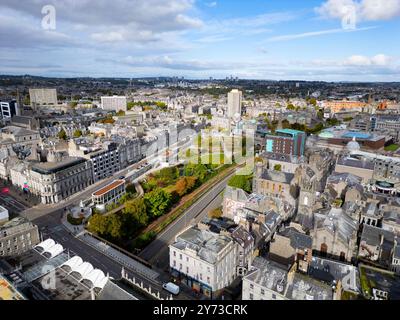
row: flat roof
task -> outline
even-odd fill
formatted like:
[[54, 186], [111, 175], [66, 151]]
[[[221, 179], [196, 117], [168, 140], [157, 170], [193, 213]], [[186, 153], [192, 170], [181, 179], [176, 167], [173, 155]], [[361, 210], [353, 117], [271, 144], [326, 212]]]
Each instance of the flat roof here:
[[103, 195], [116, 188], [124, 184], [125, 184], [125, 180], [116, 180], [111, 183], [93, 193], [93, 196], [99, 196]]
[[278, 133], [283, 133], [296, 135], [300, 134], [304, 134], [306, 132], [292, 129], [280, 129], [275, 131]]
[[77, 158], [71, 157], [59, 162], [51, 162], [37, 163], [32, 166], [32, 170], [38, 173], [43, 174], [50, 174], [58, 172], [72, 167], [76, 165], [81, 164], [87, 161], [86, 159], [82, 158]]
[[46, 275], [34, 281], [33, 283], [45, 296], [51, 300], [91, 300], [91, 295], [90, 288], [86, 286], [81, 282], [73, 277], [73, 276], [68, 274], [60, 268], [57, 268], [54, 272], [55, 289], [51, 288], [44, 288], [43, 285], [44, 282], [42, 281]]

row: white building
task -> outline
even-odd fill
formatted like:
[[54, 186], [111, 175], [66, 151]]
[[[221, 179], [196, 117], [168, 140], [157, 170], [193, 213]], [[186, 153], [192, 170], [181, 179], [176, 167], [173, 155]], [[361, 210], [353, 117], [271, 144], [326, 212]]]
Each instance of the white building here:
[[120, 198], [125, 194], [125, 180], [116, 180], [111, 183], [93, 193], [92, 196], [92, 200], [98, 210], [105, 211], [108, 204], [117, 203]]
[[7, 209], [2, 206], [0, 206], [0, 225], [8, 221], [9, 219], [9, 213]]
[[236, 114], [241, 115], [242, 105], [242, 92], [236, 89], [235, 89], [228, 93], [228, 117], [232, 119], [233, 118], [234, 118]]
[[239, 250], [238, 245], [232, 238], [227, 235], [214, 233], [208, 230], [202, 230], [197, 227], [191, 227], [176, 237], [176, 241], [169, 246], [170, 250], [170, 266], [172, 275], [178, 278], [191, 288], [208, 296], [212, 297], [219, 294], [222, 289], [230, 285], [236, 278], [238, 255]]
[[57, 90], [55, 89], [46, 89], [43, 88], [39, 89], [29, 89], [30, 99], [31, 105], [56, 105], [58, 104], [57, 97]]
[[109, 97], [101, 97], [101, 108], [105, 110], [112, 110], [117, 112], [121, 110], [123, 111], [127, 111], [127, 100], [125, 96], [111, 96]]
[[29, 189], [31, 193], [41, 196], [42, 203], [45, 204], [57, 203], [64, 199], [65, 199], [74, 194], [83, 190], [93, 183], [91, 163], [85, 159], [79, 158], [69, 158], [59, 162], [35, 163], [29, 170], [25, 171], [26, 175], [17, 176], [18, 179], [24, 178], [24, 180], [12, 181], [14, 185], [21, 184], [25, 179], [24, 187]]

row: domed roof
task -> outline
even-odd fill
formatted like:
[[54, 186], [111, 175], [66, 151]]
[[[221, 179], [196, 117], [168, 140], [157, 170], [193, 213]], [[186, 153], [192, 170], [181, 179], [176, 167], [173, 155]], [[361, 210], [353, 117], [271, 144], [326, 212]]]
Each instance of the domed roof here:
[[347, 149], [350, 151], [356, 151], [360, 150], [360, 146], [358, 142], [357, 142], [355, 137], [352, 138], [354, 139], [347, 144]]

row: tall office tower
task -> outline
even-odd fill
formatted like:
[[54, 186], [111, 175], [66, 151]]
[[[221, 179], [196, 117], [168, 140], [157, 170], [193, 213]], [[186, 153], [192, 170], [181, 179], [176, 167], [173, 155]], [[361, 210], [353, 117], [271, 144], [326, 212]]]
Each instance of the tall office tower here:
[[241, 115], [242, 97], [242, 92], [236, 89], [235, 89], [228, 93], [228, 117], [230, 118], [234, 118], [236, 113], [237, 114]]
[[58, 104], [57, 97], [57, 90], [55, 89], [46, 89], [43, 88], [39, 89], [29, 89], [30, 100], [31, 102], [31, 106], [42, 105], [56, 105]]
[[102, 109], [107, 110], [113, 110], [117, 112], [121, 110], [123, 111], [127, 111], [127, 98], [124, 96], [111, 96], [107, 97], [101, 97], [101, 103]]
[[13, 116], [18, 115], [16, 116], [20, 115], [20, 111], [18, 103], [14, 100], [13, 101], [7, 102], [0, 102], [0, 118], [7, 119], [11, 119]]

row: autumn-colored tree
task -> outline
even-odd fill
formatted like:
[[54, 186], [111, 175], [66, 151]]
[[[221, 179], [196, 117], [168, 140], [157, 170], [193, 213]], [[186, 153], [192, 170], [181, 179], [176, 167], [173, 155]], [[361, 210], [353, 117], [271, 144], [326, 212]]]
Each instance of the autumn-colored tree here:
[[208, 215], [210, 218], [214, 218], [217, 219], [222, 217], [223, 213], [222, 208], [219, 207], [219, 208], [214, 209], [210, 211]]
[[189, 176], [187, 177], [183, 177], [178, 180], [175, 186], [175, 189], [179, 196], [182, 196], [188, 193], [193, 189], [196, 184], [197, 179], [198, 178]]

